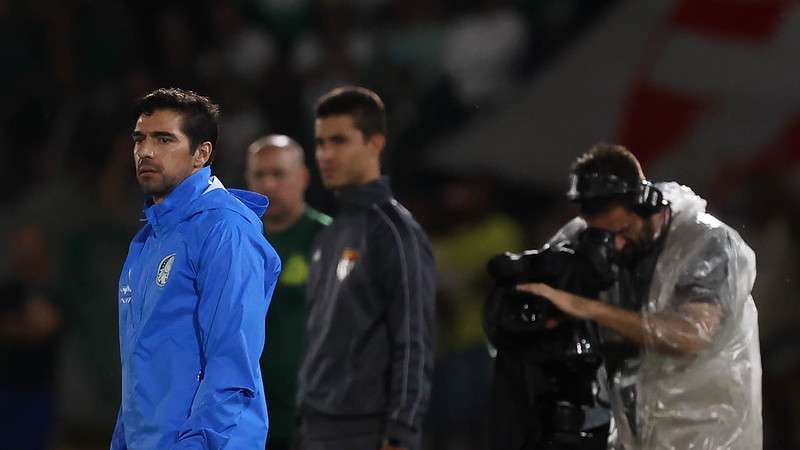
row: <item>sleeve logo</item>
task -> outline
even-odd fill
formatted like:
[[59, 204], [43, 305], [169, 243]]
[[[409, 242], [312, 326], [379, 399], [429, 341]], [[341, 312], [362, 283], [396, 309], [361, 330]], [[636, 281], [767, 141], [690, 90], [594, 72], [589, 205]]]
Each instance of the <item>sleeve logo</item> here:
[[120, 302], [124, 304], [129, 304], [132, 299], [132, 290], [128, 284], [122, 286], [119, 290], [119, 294]]
[[168, 280], [175, 258], [176, 254], [172, 253], [161, 260], [159, 265], [157, 274], [156, 279], [156, 284], [160, 287], [164, 287]]
[[121, 303], [126, 304], [130, 303], [132, 299], [133, 295], [132, 290], [130, 286], [131, 278], [131, 269], [128, 269], [127, 275], [127, 279], [125, 284], [121, 285], [119, 291], [119, 298]]

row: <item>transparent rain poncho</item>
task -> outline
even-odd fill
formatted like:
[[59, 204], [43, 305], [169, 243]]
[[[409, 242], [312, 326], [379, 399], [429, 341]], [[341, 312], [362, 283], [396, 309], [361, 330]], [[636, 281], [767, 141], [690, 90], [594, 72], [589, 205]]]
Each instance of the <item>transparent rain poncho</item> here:
[[[761, 370], [756, 307], [750, 294], [756, 274], [754, 253], [734, 230], [705, 212], [706, 202], [686, 187], [673, 183], [659, 183], [658, 187], [670, 203], [672, 217], [662, 250], [655, 262], [652, 280], [644, 295], [641, 311], [645, 333], [645, 345], [621, 364], [600, 375], [606, 385], [614, 418], [609, 447], [615, 450], [761, 450], [762, 444]], [[554, 240], [569, 239], [587, 226], [582, 219], [576, 218], [559, 231]], [[601, 300], [617, 305], [626, 304], [621, 297], [620, 282], [601, 296]], [[613, 332], [601, 329], [601, 336], [615, 336]]]

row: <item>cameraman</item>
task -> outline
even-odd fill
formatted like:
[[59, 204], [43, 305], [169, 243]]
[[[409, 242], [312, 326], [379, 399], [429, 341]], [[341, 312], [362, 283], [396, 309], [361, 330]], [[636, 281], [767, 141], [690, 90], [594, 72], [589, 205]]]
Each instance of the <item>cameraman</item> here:
[[579, 204], [580, 214], [560, 230], [556, 238], [570, 239], [589, 226], [614, 233], [614, 245], [620, 256], [618, 282], [595, 301], [539, 283], [519, 284], [516, 289], [546, 298], [563, 312], [578, 319], [594, 321], [600, 326], [610, 400], [614, 419], [609, 448], [622, 450], [691, 449], [758, 450], [762, 448], [761, 371], [756, 308], [750, 293], [756, 275], [754, 254], [735, 231], [704, 211], [707, 203], [687, 187], [672, 183], [649, 184], [636, 158], [622, 146], [599, 144], [577, 159], [572, 171], [572, 184], [568, 197]]

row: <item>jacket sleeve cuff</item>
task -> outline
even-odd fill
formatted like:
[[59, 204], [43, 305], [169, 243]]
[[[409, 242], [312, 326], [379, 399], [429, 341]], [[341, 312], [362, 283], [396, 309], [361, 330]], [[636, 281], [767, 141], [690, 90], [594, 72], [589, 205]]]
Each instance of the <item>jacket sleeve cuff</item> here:
[[398, 421], [388, 420], [386, 426], [384, 437], [384, 439], [393, 445], [407, 448], [416, 441], [419, 431], [418, 430]]

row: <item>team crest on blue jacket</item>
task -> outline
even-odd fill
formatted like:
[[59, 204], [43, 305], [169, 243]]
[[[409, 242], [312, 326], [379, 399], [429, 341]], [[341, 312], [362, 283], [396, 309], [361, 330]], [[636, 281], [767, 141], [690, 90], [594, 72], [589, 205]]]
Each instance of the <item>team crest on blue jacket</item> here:
[[344, 280], [347, 277], [354, 267], [357, 259], [358, 259], [358, 252], [351, 248], [345, 248], [342, 255], [337, 267], [336, 273], [338, 278], [340, 282]]
[[176, 254], [172, 253], [161, 260], [159, 264], [158, 270], [156, 278], [156, 284], [160, 287], [164, 287], [168, 280], [175, 258]]

